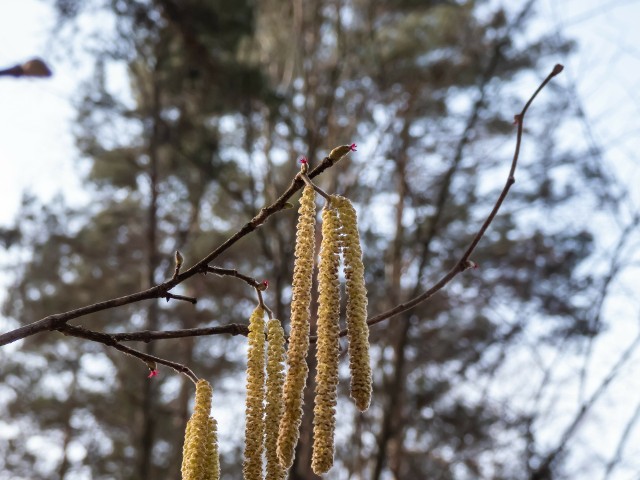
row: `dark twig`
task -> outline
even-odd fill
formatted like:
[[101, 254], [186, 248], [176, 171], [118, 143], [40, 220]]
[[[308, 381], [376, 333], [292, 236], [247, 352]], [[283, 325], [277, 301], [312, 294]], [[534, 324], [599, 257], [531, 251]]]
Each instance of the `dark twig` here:
[[19, 64], [7, 69], [0, 70], [0, 76], [26, 77], [37, 78], [44, 78], [49, 77], [53, 74], [44, 61], [38, 58], [34, 58], [22, 64]]
[[331, 200], [330, 196], [319, 187], [312, 182], [306, 174], [302, 173], [299, 174], [299, 175], [305, 183], [306, 185], [311, 187], [312, 188], [319, 194], [327, 200], [327, 202], [330, 202]]
[[[69, 320], [100, 311], [154, 298], [166, 298], [169, 290], [198, 273], [208, 272], [233, 275], [246, 281], [257, 289], [259, 288], [258, 282], [233, 270], [215, 268], [207, 265], [227, 250], [239, 240], [255, 230], [272, 215], [281, 210], [285, 209], [288, 199], [305, 184], [299, 173], [285, 191], [275, 202], [264, 208], [238, 231], [192, 267], [168, 281], [143, 291], [72, 310], [64, 313], [51, 315], [30, 324], [18, 328], [0, 335], [0, 346], [10, 343], [46, 330], [58, 330]], [[367, 322], [370, 326], [406, 311], [427, 300], [443, 288], [460, 273], [470, 268], [475, 268], [476, 264], [469, 258], [495, 217], [515, 180], [514, 176], [519, 156], [523, 130], [524, 117], [529, 107], [538, 94], [554, 76], [558, 75], [564, 67], [558, 63], [526, 103], [522, 111], [514, 117], [517, 128], [516, 146], [508, 178], [506, 183], [489, 215], [458, 262], [439, 281], [426, 291], [412, 299], [371, 318]], [[341, 157], [329, 157], [324, 158], [320, 165], [307, 174], [309, 178], [315, 177], [334, 165]], [[307, 167], [300, 172], [306, 175]], [[345, 336], [347, 331], [342, 331], [340, 336]]]
[[254, 288], [259, 288], [262, 282], [258, 282], [255, 278], [239, 273], [236, 269], [227, 269], [218, 267], [207, 266], [203, 268], [205, 273], [213, 273], [220, 276], [232, 276], [238, 278], [242, 280]]
[[182, 364], [163, 359], [156, 356], [147, 354], [123, 345], [116, 340], [113, 335], [88, 330], [82, 327], [74, 326], [64, 324], [55, 329], [66, 335], [81, 338], [103, 344], [116, 349], [126, 354], [137, 358], [143, 361], [147, 365], [155, 363], [167, 366], [178, 372], [183, 374], [190, 378], [196, 384], [199, 379], [189, 368]]
[[[370, 318], [367, 322], [370, 326], [406, 311], [425, 301], [439, 291], [460, 273], [470, 268], [475, 268], [476, 264], [469, 259], [471, 255], [495, 217], [515, 180], [514, 176], [519, 156], [523, 130], [524, 117], [529, 107], [538, 94], [554, 76], [558, 75], [563, 69], [563, 65], [557, 64], [529, 99], [520, 113], [514, 117], [517, 127], [516, 146], [507, 181], [493, 208], [485, 221], [462, 256], [450, 271], [445, 274], [436, 284], [421, 294], [408, 301]], [[341, 336], [346, 335], [346, 331], [342, 331]]]
[[193, 305], [197, 304], [197, 299], [193, 297], [191, 297], [175, 294], [169, 293], [167, 292], [164, 296], [167, 302], [171, 299], [180, 300], [192, 303]]
[[[215, 259], [241, 239], [258, 228], [271, 216], [279, 211], [287, 208], [287, 202], [304, 184], [303, 180], [296, 177], [278, 199], [270, 205], [261, 209], [257, 215], [237, 232], [213, 250], [204, 258], [187, 270], [170, 280], [145, 290], [128, 295], [57, 314], [53, 314], [36, 321], [0, 335], [0, 346], [5, 345], [41, 332], [56, 330], [70, 320], [101, 311], [151, 299], [165, 298], [166, 293], [176, 286], [191, 277], [206, 270], [208, 265]], [[340, 158], [325, 157], [319, 165], [308, 174], [311, 179], [334, 165]]]
[[118, 333], [108, 334], [116, 341], [141, 341], [147, 343], [156, 340], [190, 337], [215, 335], [222, 334], [228, 334], [234, 336], [239, 335], [246, 336], [249, 334], [247, 325], [235, 324], [230, 324], [221, 326], [196, 328], [167, 331], [143, 331]]

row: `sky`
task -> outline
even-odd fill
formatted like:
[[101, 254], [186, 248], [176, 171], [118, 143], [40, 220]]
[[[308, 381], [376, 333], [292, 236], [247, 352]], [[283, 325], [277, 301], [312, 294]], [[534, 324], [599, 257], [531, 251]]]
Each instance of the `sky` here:
[[47, 199], [60, 192], [75, 198], [79, 184], [78, 177], [74, 173], [74, 145], [72, 130], [74, 111], [71, 100], [78, 78], [68, 67], [48, 58], [49, 32], [53, 25], [54, 18], [50, 9], [44, 2], [33, 0], [10, 1], [0, 0], [0, 44], [5, 46], [0, 52], [0, 68], [6, 68], [34, 57], [45, 57], [55, 74], [49, 79], [15, 79], [3, 76], [0, 80], [0, 103], [3, 107], [3, 113], [0, 117], [0, 129], [2, 141], [0, 145], [0, 161], [2, 165], [0, 184], [3, 200], [0, 206], [0, 224], [5, 224], [14, 218], [22, 195], [25, 190]]
[[[55, 75], [48, 80], [0, 78], [0, 163], [2, 170], [0, 177], [0, 227], [13, 222], [24, 191], [34, 194], [46, 201], [62, 193], [70, 203], [80, 205], [85, 197], [81, 189], [78, 156], [74, 148], [73, 132], [74, 110], [73, 103], [80, 81], [89, 70], [86, 59], [65, 57], [53, 43], [50, 33], [55, 21], [49, 3], [38, 0], [0, 0], [0, 65], [3, 69], [37, 56], [47, 59]], [[637, 26], [640, 15], [640, 1], [617, 1], [539, 0], [536, 30], [552, 34], [558, 31], [578, 42], [578, 50], [568, 57], [557, 59], [567, 67], [557, 81], [576, 90], [581, 107], [588, 122], [574, 122], [565, 136], [567, 145], [592, 141], [604, 149], [602, 160], [611, 173], [624, 180], [631, 193], [626, 207], [630, 214], [640, 208], [640, 190], [634, 187], [640, 183], [639, 156], [640, 146], [640, 30]], [[629, 325], [638, 325], [638, 318], [630, 318], [638, 309], [638, 305], [626, 303], [639, 276], [637, 266], [622, 277], [620, 285], [624, 295], [606, 305], [607, 315], [621, 317], [596, 344], [597, 364], [589, 388], [594, 389], [622, 350], [636, 333]], [[604, 414], [594, 419], [585, 430], [595, 443], [611, 438], [607, 453], [612, 455], [619, 433], [606, 434], [611, 424], [622, 424], [629, 416], [623, 408], [619, 416], [609, 417]], [[614, 385], [613, 394], [606, 399], [607, 405], [615, 409], [629, 394], [634, 406], [638, 400], [637, 389], [628, 385]], [[605, 231], [598, 239], [602, 248], [610, 249], [617, 238]], [[630, 249], [628, 262], [640, 264], [637, 254]], [[567, 394], [567, 401], [575, 405], [575, 391]], [[631, 366], [636, 374], [640, 367], [639, 360]], [[638, 478], [621, 474], [617, 479]], [[6, 281], [7, 276], [0, 276], [0, 285]], [[551, 65], [539, 77], [545, 76]]]

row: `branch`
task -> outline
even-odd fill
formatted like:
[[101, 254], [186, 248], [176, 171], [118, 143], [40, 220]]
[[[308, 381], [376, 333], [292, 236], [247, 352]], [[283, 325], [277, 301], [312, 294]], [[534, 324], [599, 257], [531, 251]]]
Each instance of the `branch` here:
[[[275, 213], [286, 208], [287, 200], [304, 185], [303, 180], [296, 177], [278, 199], [270, 205], [261, 209], [259, 213], [250, 221], [245, 224], [241, 229], [192, 267], [168, 281], [142, 291], [90, 305], [62, 313], [50, 315], [32, 323], [15, 329], [0, 335], [0, 346], [2, 346], [44, 331], [51, 331], [56, 330], [70, 320], [101, 311], [151, 299], [165, 298], [168, 291], [198, 273], [207, 271], [208, 264], [215, 259], [241, 239], [256, 229]], [[319, 165], [307, 175], [312, 178], [320, 174], [335, 164], [340, 158], [325, 157]]]
[[265, 284], [266, 280], [262, 282], [258, 282], [255, 278], [239, 273], [236, 269], [229, 269], [218, 267], [214, 267], [208, 266], [204, 268], [204, 273], [213, 273], [220, 276], [232, 276], [238, 278], [242, 280], [254, 288], [262, 288]]
[[[426, 291], [410, 300], [390, 309], [371, 318], [367, 322], [369, 326], [376, 324], [410, 309], [427, 300], [444, 287], [455, 277], [460, 273], [470, 268], [477, 268], [476, 264], [470, 260], [470, 257], [497, 214], [515, 180], [514, 176], [519, 156], [523, 131], [524, 117], [530, 105], [542, 89], [548, 84], [550, 80], [561, 72], [564, 66], [557, 64], [528, 100], [521, 112], [514, 117], [517, 128], [516, 146], [508, 177], [506, 183], [489, 215], [472, 240], [465, 252], [452, 269], [448, 272], [434, 285]], [[346, 330], [341, 332], [341, 336], [346, 335]]]
[[116, 341], [141, 341], [147, 343], [156, 340], [179, 338], [214, 335], [223, 334], [248, 336], [248, 326], [240, 324], [230, 324], [222, 326], [197, 328], [168, 331], [149, 331], [149, 330], [134, 332], [114, 333], [109, 336]]
[[37, 78], [44, 78], [49, 77], [53, 74], [45, 62], [38, 58], [34, 58], [22, 64], [19, 64], [6, 69], [0, 70], [0, 76], [26, 77]]
[[[215, 259], [241, 239], [258, 228], [272, 215], [285, 208], [288, 199], [305, 184], [298, 174], [288, 187], [275, 202], [264, 208], [238, 231], [188, 270], [175, 276], [170, 280], [145, 290], [63, 313], [51, 315], [30, 324], [23, 326], [0, 335], [0, 347], [43, 331], [58, 330], [70, 320], [93, 313], [149, 299], [166, 298], [171, 289], [198, 273], [211, 271], [208, 264]], [[494, 207], [462, 256], [450, 271], [445, 274], [436, 284], [418, 296], [371, 318], [366, 322], [370, 326], [404, 312], [427, 300], [443, 288], [460, 273], [470, 268], [475, 268], [476, 264], [469, 259], [481, 239], [495, 217], [515, 180], [514, 176], [519, 156], [523, 131], [524, 117], [529, 107], [538, 94], [554, 76], [558, 75], [564, 68], [558, 63], [526, 103], [522, 111], [514, 117], [517, 128], [516, 146], [507, 181]], [[331, 154], [323, 159], [321, 163], [308, 174], [309, 179], [317, 176], [335, 164], [342, 157], [333, 154], [334, 150]], [[255, 287], [255, 280], [235, 272], [234, 276], [243, 279]], [[342, 330], [340, 335], [345, 337], [346, 331]], [[219, 269], [217, 274], [226, 269]]]
[[167, 366], [178, 372], [183, 374], [190, 378], [195, 384], [199, 379], [189, 368], [182, 364], [163, 359], [154, 355], [150, 355], [120, 344], [113, 335], [92, 331], [81, 327], [64, 324], [55, 329], [66, 335], [81, 338], [103, 344], [116, 349], [128, 355], [138, 358], [148, 365], [155, 363]]
[[197, 303], [197, 299], [193, 297], [189, 297], [187, 296], [169, 293], [167, 292], [164, 296], [167, 302], [172, 299], [189, 302], [196, 306]]
[[608, 480], [616, 466], [620, 463], [623, 453], [633, 429], [640, 418], [640, 403], [638, 403], [631, 417], [627, 423], [618, 442], [614, 456], [611, 459], [607, 464], [605, 474], [604, 472], [603, 480]]

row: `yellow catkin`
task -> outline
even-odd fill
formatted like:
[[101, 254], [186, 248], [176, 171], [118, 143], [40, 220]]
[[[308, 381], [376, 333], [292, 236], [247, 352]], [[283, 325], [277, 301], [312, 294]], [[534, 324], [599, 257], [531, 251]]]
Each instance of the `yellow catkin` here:
[[266, 433], [265, 437], [266, 445], [266, 480], [283, 480], [286, 475], [286, 471], [279, 463], [277, 455], [277, 447], [278, 431], [283, 409], [282, 392], [284, 380], [285, 341], [283, 329], [279, 320], [275, 319], [269, 319], [268, 326], [267, 374], [265, 423]]
[[245, 443], [243, 473], [245, 480], [259, 480], [263, 479], [262, 458], [264, 447], [265, 424], [264, 415], [265, 383], [265, 330], [264, 311], [262, 307], [258, 306], [251, 315], [249, 324], [247, 373], [246, 388], [246, 414]]
[[327, 472], [333, 464], [334, 452], [334, 438], [335, 432], [338, 377], [340, 297], [339, 273], [341, 244], [338, 211], [330, 203], [323, 211], [322, 238], [318, 276], [318, 288], [317, 353], [317, 367], [314, 414], [312, 469], [318, 475]]
[[220, 477], [216, 427], [214, 419], [210, 417], [212, 394], [211, 385], [205, 380], [199, 380], [196, 386], [196, 395], [194, 411], [185, 429], [185, 440], [183, 450], [183, 458], [181, 471], [183, 480], [218, 480]]
[[297, 231], [292, 289], [291, 314], [289, 345], [287, 355], [288, 369], [283, 390], [284, 409], [279, 428], [277, 451], [279, 461], [281, 466], [287, 469], [292, 465], [294, 456], [295, 447], [299, 437], [299, 431], [302, 415], [303, 394], [308, 372], [306, 358], [309, 347], [309, 324], [312, 280], [315, 249], [315, 193], [312, 187], [305, 186], [300, 201], [299, 216]]
[[357, 217], [354, 207], [347, 198], [335, 196], [335, 202], [338, 206], [343, 233], [342, 241], [343, 245], [344, 268], [346, 280], [346, 294], [347, 298], [346, 319], [348, 335], [351, 378], [350, 395], [354, 400], [358, 409], [363, 412], [368, 409], [370, 403], [372, 390], [372, 380], [369, 349], [369, 329], [366, 322], [367, 316], [367, 295], [364, 277], [364, 267], [362, 259], [362, 252], [357, 224]]
[[214, 441], [207, 442], [207, 457], [208, 461], [207, 470], [209, 474], [206, 478], [206, 480], [218, 480], [220, 477], [219, 455], [217, 441], [217, 424], [216, 420], [209, 416], [208, 423], [209, 438]]

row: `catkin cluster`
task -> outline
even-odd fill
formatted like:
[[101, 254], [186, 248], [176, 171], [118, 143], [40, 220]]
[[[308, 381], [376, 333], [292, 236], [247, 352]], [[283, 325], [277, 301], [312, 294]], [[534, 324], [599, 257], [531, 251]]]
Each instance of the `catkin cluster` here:
[[339, 211], [340, 221], [342, 228], [342, 239], [347, 302], [346, 311], [346, 320], [347, 326], [350, 364], [351, 382], [350, 394], [359, 410], [364, 411], [368, 409], [370, 403], [372, 391], [372, 378], [370, 362], [367, 316], [367, 296], [364, 277], [364, 267], [362, 259], [362, 253], [357, 225], [357, 216], [354, 208], [350, 201], [345, 197], [334, 195], [332, 199]]
[[262, 456], [264, 448], [265, 428], [264, 410], [265, 388], [265, 332], [264, 311], [262, 307], [258, 306], [251, 315], [249, 324], [247, 376], [246, 385], [246, 413], [245, 444], [243, 470], [244, 480], [259, 480], [263, 479], [262, 470]]
[[330, 202], [323, 211], [322, 237], [318, 275], [318, 283], [317, 356], [317, 367], [314, 414], [314, 438], [312, 460], [312, 469], [317, 474], [325, 473], [333, 465], [334, 449], [335, 418], [337, 399], [339, 347], [340, 290], [339, 275], [341, 242], [340, 235], [341, 228], [338, 216], [338, 211]]
[[302, 415], [303, 393], [308, 373], [306, 358], [309, 347], [309, 324], [312, 280], [315, 248], [315, 192], [311, 186], [305, 186], [300, 201], [299, 215], [295, 251], [295, 257], [292, 287], [291, 320], [288, 356], [288, 369], [283, 390], [284, 409], [279, 428], [277, 447], [277, 453], [280, 465], [287, 470], [293, 463], [295, 447], [299, 437], [299, 429]]
[[282, 391], [284, 380], [285, 340], [283, 329], [279, 320], [275, 319], [269, 319], [268, 326], [267, 376], [265, 417], [266, 429], [265, 441], [267, 463], [266, 468], [266, 480], [284, 480], [287, 471], [280, 465], [277, 455], [277, 444], [279, 425], [282, 415], [283, 408]]
[[196, 386], [196, 395], [194, 411], [186, 426], [182, 466], [181, 471], [183, 480], [218, 480], [220, 477], [216, 422], [210, 415], [212, 396], [212, 387], [206, 380], [199, 380]]
[[[323, 212], [322, 237], [318, 270], [317, 367], [314, 413], [312, 468], [317, 475], [327, 472], [333, 464], [338, 380], [340, 299], [339, 269], [341, 254], [344, 258], [347, 304], [346, 313], [351, 375], [351, 395], [360, 411], [364, 411], [370, 406], [372, 377], [370, 365], [367, 317], [367, 303], [362, 254], [355, 210], [349, 200], [333, 194]], [[298, 440], [302, 411], [303, 392], [308, 372], [306, 357], [309, 346], [309, 312], [314, 254], [315, 197], [313, 187], [307, 185], [302, 194], [296, 241], [291, 316], [291, 333], [289, 341], [288, 360], [289, 367], [283, 389], [284, 406], [278, 434], [277, 453], [280, 466], [286, 469], [292, 465], [295, 447]], [[336, 160], [355, 149], [353, 145], [340, 147], [331, 152], [330, 158]]]

